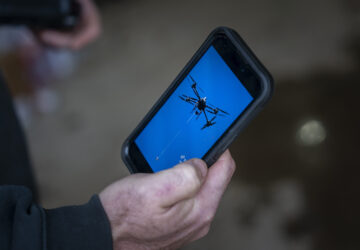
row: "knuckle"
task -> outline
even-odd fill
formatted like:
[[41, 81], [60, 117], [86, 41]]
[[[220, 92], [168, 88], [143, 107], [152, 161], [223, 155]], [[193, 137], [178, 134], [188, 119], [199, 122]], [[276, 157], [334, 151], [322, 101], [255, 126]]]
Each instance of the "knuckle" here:
[[138, 188], [131, 193], [133, 199], [139, 201], [144, 202], [144, 199], [150, 196], [150, 197], [153, 196], [151, 192], [149, 192], [149, 190], [144, 186], [140, 185]]
[[199, 168], [207, 168], [207, 167], [206, 163], [202, 160], [197, 158], [194, 158], [189, 161], [191, 162]]
[[201, 183], [199, 176], [196, 170], [193, 166], [189, 165], [187, 165], [183, 170], [183, 174], [184, 180], [188, 186], [192, 189], [197, 189], [200, 187]]
[[148, 192], [149, 194], [149, 192], [148, 188], [144, 185], [141, 185], [137, 186], [135, 190], [136, 190], [136, 193], [140, 196], [145, 196]]

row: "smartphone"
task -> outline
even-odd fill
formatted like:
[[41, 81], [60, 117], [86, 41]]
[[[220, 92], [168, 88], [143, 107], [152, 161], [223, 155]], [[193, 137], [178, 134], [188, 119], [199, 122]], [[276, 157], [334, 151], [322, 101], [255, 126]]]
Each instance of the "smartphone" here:
[[167, 169], [192, 158], [202, 158], [210, 167], [218, 159], [240, 132], [263, 107], [270, 100], [273, 90], [273, 81], [271, 75], [260, 62], [246, 44], [234, 30], [226, 27], [219, 27], [212, 32], [182, 71], [123, 144], [122, 157], [131, 173], [152, 173]]
[[40, 29], [72, 30], [78, 23], [80, 14], [80, 6], [76, 0], [34, 0], [30, 1], [26, 0], [12, 0], [10, 1], [4, 1], [0, 2], [0, 25], [24, 25], [31, 28]]

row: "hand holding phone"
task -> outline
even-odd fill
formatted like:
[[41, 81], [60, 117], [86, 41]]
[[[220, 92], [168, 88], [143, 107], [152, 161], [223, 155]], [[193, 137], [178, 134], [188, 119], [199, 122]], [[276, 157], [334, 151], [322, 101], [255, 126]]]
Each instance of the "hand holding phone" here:
[[129, 176], [111, 185], [99, 194], [100, 199], [111, 225], [114, 249], [177, 249], [182, 246], [205, 236], [208, 232], [222, 196], [235, 170], [235, 164], [228, 150], [221, 157], [209, 170], [205, 163], [199, 159], [193, 159], [170, 169], [153, 174], [139, 174]]
[[180, 163], [193, 158], [201, 158], [210, 166], [214, 163], [241, 131], [270, 99], [273, 88], [272, 77], [234, 30], [225, 27], [221, 27], [214, 30], [182, 71], [138, 126], [124, 143], [122, 154], [124, 161], [132, 173], [141, 172], [151, 173], [170, 168]]

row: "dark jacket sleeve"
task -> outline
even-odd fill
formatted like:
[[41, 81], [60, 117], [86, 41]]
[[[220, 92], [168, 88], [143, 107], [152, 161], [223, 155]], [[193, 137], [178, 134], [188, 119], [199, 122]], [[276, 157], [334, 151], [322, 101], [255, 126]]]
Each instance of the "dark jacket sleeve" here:
[[16, 185], [28, 187], [32, 192], [34, 196], [34, 200], [37, 200], [37, 190], [34, 179], [30, 158], [28, 152], [25, 135], [17, 117], [15, 112], [10, 92], [0, 72], [0, 185]]
[[19, 186], [0, 186], [0, 249], [3, 250], [90, 250], [112, 250], [112, 238], [110, 224], [102, 206], [98, 196], [94, 195], [88, 203], [80, 206], [72, 206], [46, 210], [33, 203], [31, 193], [27, 188]]

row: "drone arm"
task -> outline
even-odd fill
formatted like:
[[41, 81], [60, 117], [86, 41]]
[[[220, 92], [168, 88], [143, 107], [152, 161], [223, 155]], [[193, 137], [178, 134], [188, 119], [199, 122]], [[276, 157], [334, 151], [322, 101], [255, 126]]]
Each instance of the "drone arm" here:
[[208, 118], [206, 114], [206, 111], [202, 112], [204, 113], [207, 123], [209, 122]]
[[193, 86], [192, 88], [195, 94], [198, 98], [199, 100], [200, 98], [200, 96], [196, 88], [196, 86]]

